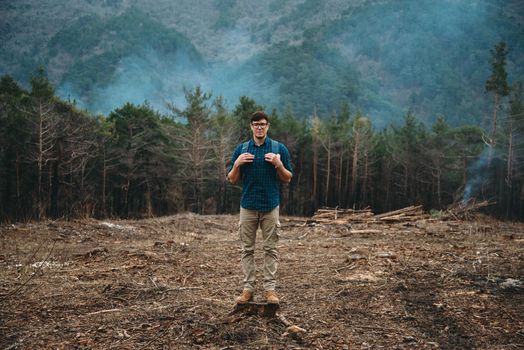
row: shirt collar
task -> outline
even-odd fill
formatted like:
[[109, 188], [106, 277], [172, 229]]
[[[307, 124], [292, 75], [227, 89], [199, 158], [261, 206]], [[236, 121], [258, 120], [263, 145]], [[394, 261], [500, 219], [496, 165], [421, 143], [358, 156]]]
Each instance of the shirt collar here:
[[268, 135], [267, 137], [266, 135], [265, 141], [264, 139], [264, 143], [259, 146], [257, 146], [257, 145], [252, 137], [250, 140], [250, 144], [258, 147], [261, 147], [265, 146], [272, 141], [271, 140]]

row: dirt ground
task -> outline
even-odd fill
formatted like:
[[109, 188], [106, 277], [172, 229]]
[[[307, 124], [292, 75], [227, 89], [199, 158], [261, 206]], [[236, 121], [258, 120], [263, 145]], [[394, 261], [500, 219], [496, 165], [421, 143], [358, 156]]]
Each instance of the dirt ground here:
[[[282, 217], [279, 276], [277, 291], [282, 300], [279, 315], [306, 332], [291, 333], [281, 318], [239, 313], [230, 316], [235, 297], [241, 290], [240, 253], [236, 230], [238, 216], [205, 216], [183, 214], [174, 216], [134, 221], [48, 221], [37, 223], [0, 225], [0, 349], [524, 349], [524, 225], [497, 221], [481, 216], [472, 221], [445, 221], [435, 220], [394, 224], [306, 225], [306, 218]], [[262, 255], [257, 250], [257, 263], [261, 265]]]

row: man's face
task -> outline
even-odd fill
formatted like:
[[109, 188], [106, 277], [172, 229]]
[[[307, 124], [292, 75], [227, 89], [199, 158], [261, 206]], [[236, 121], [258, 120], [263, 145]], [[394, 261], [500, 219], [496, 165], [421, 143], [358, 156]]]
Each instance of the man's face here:
[[262, 120], [251, 122], [251, 127], [254, 137], [258, 139], [263, 139], [266, 137], [269, 126], [269, 123], [264, 119], [260, 119]]

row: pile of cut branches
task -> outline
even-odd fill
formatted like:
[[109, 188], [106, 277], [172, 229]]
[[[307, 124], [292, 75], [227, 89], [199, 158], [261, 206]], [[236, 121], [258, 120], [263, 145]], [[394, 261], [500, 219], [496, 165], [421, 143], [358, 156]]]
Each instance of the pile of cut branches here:
[[322, 208], [317, 210], [309, 222], [311, 223], [337, 225], [355, 223], [392, 223], [423, 220], [428, 218], [428, 216], [423, 210], [422, 206], [410, 206], [405, 208], [380, 214], [376, 215], [368, 208], [360, 210], [332, 208]]
[[422, 206], [409, 206], [401, 209], [388, 212], [373, 216], [373, 219], [380, 222], [394, 223], [397, 222], [404, 222], [408, 221], [412, 222], [427, 219], [428, 215], [424, 212]]
[[471, 220], [474, 214], [481, 208], [486, 207], [495, 203], [496, 202], [490, 202], [486, 200], [479, 202], [476, 201], [474, 197], [469, 200], [465, 201], [461, 201], [454, 203], [443, 212], [442, 219], [445, 220]]
[[373, 218], [373, 213], [370, 208], [362, 209], [362, 210], [334, 208], [325, 207], [317, 210], [311, 219], [311, 222], [319, 223], [336, 224], [345, 224], [357, 222], [365, 222]]

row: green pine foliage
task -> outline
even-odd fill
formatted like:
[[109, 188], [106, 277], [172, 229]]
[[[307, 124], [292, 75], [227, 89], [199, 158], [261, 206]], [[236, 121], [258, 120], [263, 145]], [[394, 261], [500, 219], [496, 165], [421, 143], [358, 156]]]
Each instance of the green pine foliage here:
[[[95, 116], [58, 97], [44, 70], [40, 68], [31, 78], [31, 89], [26, 90], [10, 76], [0, 78], [0, 220], [41, 219], [47, 217], [146, 217], [188, 211], [203, 213], [228, 213], [238, 211], [240, 188], [227, 183], [226, 174], [234, 147], [249, 137], [249, 118], [254, 111], [266, 108], [250, 96], [242, 96], [230, 111], [221, 96], [212, 99], [213, 94], [199, 87], [185, 89], [185, 107], [181, 108], [171, 105], [168, 113], [157, 111], [147, 101], [142, 104], [125, 103], [108, 114]], [[524, 161], [524, 117], [522, 83], [516, 81], [508, 90], [508, 99], [501, 97], [500, 124], [495, 145], [488, 144], [485, 129], [474, 125], [454, 126], [445, 115], [438, 116], [430, 126], [411, 110], [404, 114], [403, 123], [391, 123], [383, 128], [376, 127], [374, 115], [362, 112], [354, 103], [343, 101], [336, 108], [326, 113], [313, 104], [309, 123], [288, 104], [282, 112], [271, 110], [270, 136], [285, 144], [290, 150], [294, 167], [293, 181], [282, 190], [282, 209], [285, 214], [306, 215], [321, 206], [361, 208], [370, 207], [377, 212], [397, 209], [405, 206], [422, 204], [427, 209], [441, 210], [453, 203], [471, 198], [493, 200], [497, 203], [486, 209], [489, 214], [523, 221]], [[492, 161], [488, 161], [487, 150], [491, 151]]]
[[275, 45], [261, 56], [261, 64], [264, 69], [269, 72], [269, 79], [280, 82], [279, 88], [280, 92], [278, 105], [290, 105], [297, 114], [305, 116], [310, 115], [316, 110], [321, 113], [326, 114], [344, 101], [358, 102], [359, 81], [358, 76], [354, 69], [346, 61], [346, 65], [336, 64], [344, 60], [337, 51], [331, 49], [321, 42], [309, 42], [294, 46], [284, 44]]
[[59, 55], [66, 55], [73, 58], [70, 67], [60, 80], [64, 83], [68, 83], [71, 90], [79, 93], [84, 105], [89, 106], [94, 100], [97, 88], [109, 85], [115, 78], [117, 68], [122, 60], [131, 56], [142, 57], [151, 51], [155, 52], [176, 64], [180, 57], [176, 55], [183, 53], [190, 60], [198, 64], [202, 61], [201, 56], [186, 37], [174, 30], [167, 28], [137, 8], [131, 8], [118, 16], [102, 19], [96, 16], [84, 16], [75, 21], [69, 26], [58, 32], [48, 44], [49, 58]]

